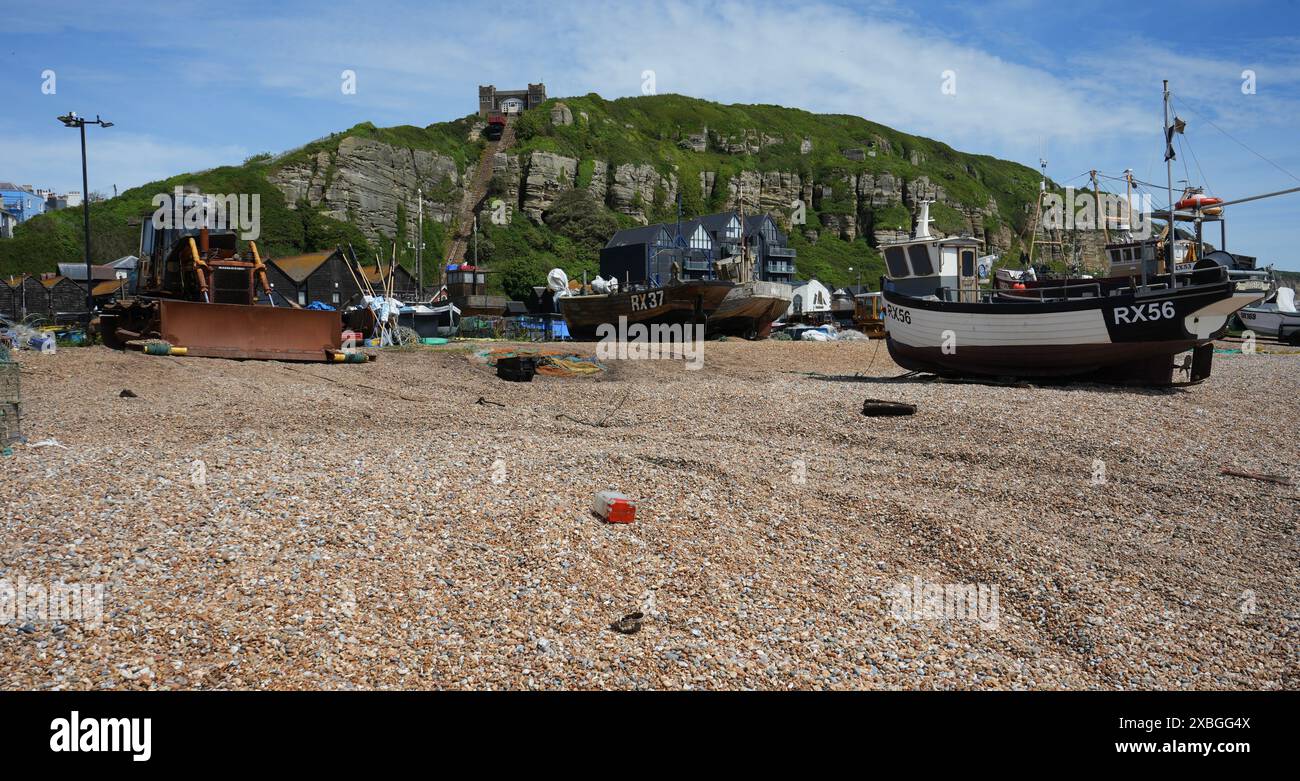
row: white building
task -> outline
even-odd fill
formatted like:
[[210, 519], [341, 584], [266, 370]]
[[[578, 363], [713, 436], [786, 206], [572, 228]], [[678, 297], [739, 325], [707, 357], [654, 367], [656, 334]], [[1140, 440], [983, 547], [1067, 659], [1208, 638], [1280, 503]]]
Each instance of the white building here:
[[787, 318], [797, 316], [831, 312], [832, 306], [832, 295], [828, 288], [817, 280], [813, 279], [794, 288], [792, 302], [786, 313]]

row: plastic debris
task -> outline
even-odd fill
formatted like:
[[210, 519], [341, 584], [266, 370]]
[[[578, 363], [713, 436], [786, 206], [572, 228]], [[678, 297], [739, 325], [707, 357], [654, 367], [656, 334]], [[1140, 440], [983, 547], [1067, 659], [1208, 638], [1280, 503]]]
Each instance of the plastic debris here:
[[597, 493], [593, 501], [593, 511], [606, 522], [629, 524], [634, 522], [636, 506], [635, 500], [619, 492], [608, 490]]

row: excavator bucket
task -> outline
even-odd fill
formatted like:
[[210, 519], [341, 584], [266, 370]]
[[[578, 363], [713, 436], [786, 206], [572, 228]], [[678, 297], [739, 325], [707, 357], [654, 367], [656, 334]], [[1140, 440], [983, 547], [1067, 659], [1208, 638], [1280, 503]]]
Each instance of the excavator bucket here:
[[185, 348], [187, 355], [234, 359], [326, 362], [341, 346], [342, 323], [339, 312], [275, 307], [160, 300], [158, 330], [162, 339], [174, 346]]

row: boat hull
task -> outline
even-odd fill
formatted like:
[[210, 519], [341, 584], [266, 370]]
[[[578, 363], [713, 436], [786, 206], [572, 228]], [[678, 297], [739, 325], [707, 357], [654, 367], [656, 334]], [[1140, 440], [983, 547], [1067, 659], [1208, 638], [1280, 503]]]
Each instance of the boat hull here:
[[731, 290], [718, 308], [708, 320], [706, 326], [706, 336], [739, 336], [747, 338], [761, 338], [770, 333], [772, 323], [782, 316], [788, 309], [792, 300], [792, 286], [783, 283], [758, 281], [739, 284]]
[[556, 299], [573, 339], [589, 341], [617, 332], [622, 317], [628, 325], [670, 325], [703, 324], [719, 307], [735, 284], [729, 281], [717, 280], [690, 282], [619, 293], [565, 297]]
[[1275, 303], [1256, 306], [1248, 306], [1240, 310], [1237, 314], [1244, 328], [1253, 331], [1258, 334], [1280, 337], [1287, 337], [1300, 332], [1300, 313], [1288, 312], [1282, 312]]
[[[1253, 295], [1236, 293], [1230, 281], [1184, 286], [1173, 290], [1113, 291], [1108, 295], [1047, 302], [1000, 299], [993, 302], [959, 303], [915, 298], [885, 291], [887, 344], [894, 360], [905, 368], [951, 376], [1094, 379], [1113, 382], [1159, 385], [1173, 382], [1173, 356], [1193, 348], [1205, 346], [1224, 333], [1230, 316], [1253, 299]], [[1211, 351], [1198, 354], [1193, 380], [1208, 378]]]

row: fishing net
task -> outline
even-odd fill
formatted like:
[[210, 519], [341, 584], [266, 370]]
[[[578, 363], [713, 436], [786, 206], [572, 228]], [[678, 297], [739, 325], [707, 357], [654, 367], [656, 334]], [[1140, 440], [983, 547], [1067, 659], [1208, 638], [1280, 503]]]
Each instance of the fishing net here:
[[502, 339], [505, 327], [505, 318], [484, 316], [466, 316], [461, 319], [457, 336], [464, 339]]
[[20, 439], [20, 416], [21, 406], [19, 365], [9, 360], [8, 352], [0, 347], [0, 448]]
[[547, 316], [539, 315], [507, 317], [501, 332], [503, 338], [513, 341], [541, 342], [566, 340], [570, 338], [565, 321], [557, 315]]
[[604, 371], [605, 367], [592, 357], [556, 351], [542, 351], [505, 347], [487, 348], [476, 351], [473, 355], [475, 360], [494, 367], [499, 359], [523, 356], [537, 358], [537, 372], [548, 376], [565, 377], [591, 376]]

